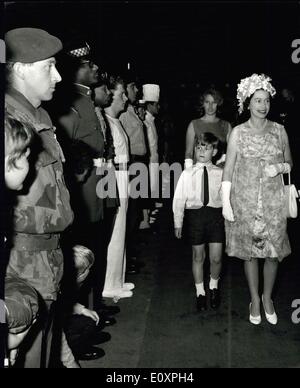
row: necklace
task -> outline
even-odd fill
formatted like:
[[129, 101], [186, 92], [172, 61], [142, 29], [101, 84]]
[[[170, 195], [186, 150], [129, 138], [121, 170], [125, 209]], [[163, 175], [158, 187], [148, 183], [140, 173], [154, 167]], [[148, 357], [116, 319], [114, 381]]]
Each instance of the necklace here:
[[255, 133], [259, 134], [263, 133], [267, 125], [268, 121], [268, 119], [265, 119], [264, 123], [263, 124], [260, 128], [256, 127], [253, 126], [250, 119], [248, 121], [249, 126]]

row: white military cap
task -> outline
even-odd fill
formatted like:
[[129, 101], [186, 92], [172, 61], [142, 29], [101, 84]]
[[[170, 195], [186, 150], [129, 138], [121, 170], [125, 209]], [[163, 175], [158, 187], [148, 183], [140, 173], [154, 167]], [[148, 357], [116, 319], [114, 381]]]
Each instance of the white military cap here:
[[148, 101], [154, 102], [158, 102], [159, 101], [160, 89], [159, 85], [155, 84], [147, 84], [143, 85], [143, 100]]

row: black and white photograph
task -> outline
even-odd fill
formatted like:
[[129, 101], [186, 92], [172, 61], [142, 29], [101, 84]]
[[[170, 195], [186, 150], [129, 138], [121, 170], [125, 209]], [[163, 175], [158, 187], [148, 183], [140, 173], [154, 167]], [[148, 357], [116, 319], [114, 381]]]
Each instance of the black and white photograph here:
[[200, 384], [200, 369], [275, 368], [300, 368], [300, 130], [297, 115], [300, 105], [300, 1], [102, 1], [10, 1], [1, 3], [0, 19], [1, 121], [2, 163], [1, 190], [0, 327], [0, 368], [100, 369], [100, 384], [122, 383], [132, 386], [160, 383]]

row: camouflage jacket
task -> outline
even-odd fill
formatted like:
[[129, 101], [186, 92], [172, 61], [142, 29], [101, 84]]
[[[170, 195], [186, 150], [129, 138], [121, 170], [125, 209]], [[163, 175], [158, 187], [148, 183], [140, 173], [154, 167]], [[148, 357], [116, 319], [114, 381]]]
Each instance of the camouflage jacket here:
[[63, 155], [55, 136], [51, 120], [46, 111], [41, 108], [35, 109], [25, 97], [15, 89], [11, 89], [6, 96], [5, 101], [6, 110], [15, 118], [31, 124], [36, 131], [37, 135], [31, 148], [35, 158], [35, 168], [30, 168], [29, 178], [22, 191], [16, 195], [16, 203], [13, 209], [13, 247], [10, 251], [9, 262], [7, 268], [7, 274], [17, 275], [26, 281], [39, 292], [45, 300], [55, 300], [60, 287], [60, 283], [63, 273], [63, 256], [59, 244], [59, 235], [73, 222], [73, 212], [70, 206], [70, 197], [64, 181], [62, 162]]
[[70, 204], [70, 196], [64, 180], [62, 162], [63, 155], [54, 133], [54, 129], [50, 118], [46, 111], [41, 107], [36, 110], [25, 97], [15, 89], [10, 89], [5, 98], [5, 108], [12, 116], [23, 121], [28, 122], [32, 125], [38, 134], [37, 139], [39, 144], [35, 164], [35, 171], [29, 173], [29, 188], [24, 185], [24, 189], [17, 197], [17, 202], [14, 208], [14, 219], [13, 228], [15, 232], [30, 234], [46, 234], [59, 233], [65, 230], [73, 221], [73, 214]]

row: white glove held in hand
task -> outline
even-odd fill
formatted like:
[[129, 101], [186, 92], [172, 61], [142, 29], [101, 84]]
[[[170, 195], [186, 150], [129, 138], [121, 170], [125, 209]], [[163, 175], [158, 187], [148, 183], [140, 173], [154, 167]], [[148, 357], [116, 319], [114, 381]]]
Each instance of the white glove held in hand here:
[[193, 166], [193, 159], [185, 159], [184, 163], [184, 167], [185, 169], [189, 168]]
[[274, 177], [281, 173], [283, 174], [288, 173], [291, 171], [291, 168], [289, 163], [275, 163], [277, 164], [272, 164], [265, 166], [265, 174], [269, 177]]
[[95, 167], [99, 168], [104, 167], [105, 163], [105, 159], [103, 158], [99, 158], [97, 159], [93, 159], [93, 163], [94, 167]]
[[221, 191], [222, 203], [223, 207], [222, 212], [223, 216], [227, 221], [234, 222], [234, 216], [230, 201], [231, 182], [229, 181], [223, 181], [222, 184]]

